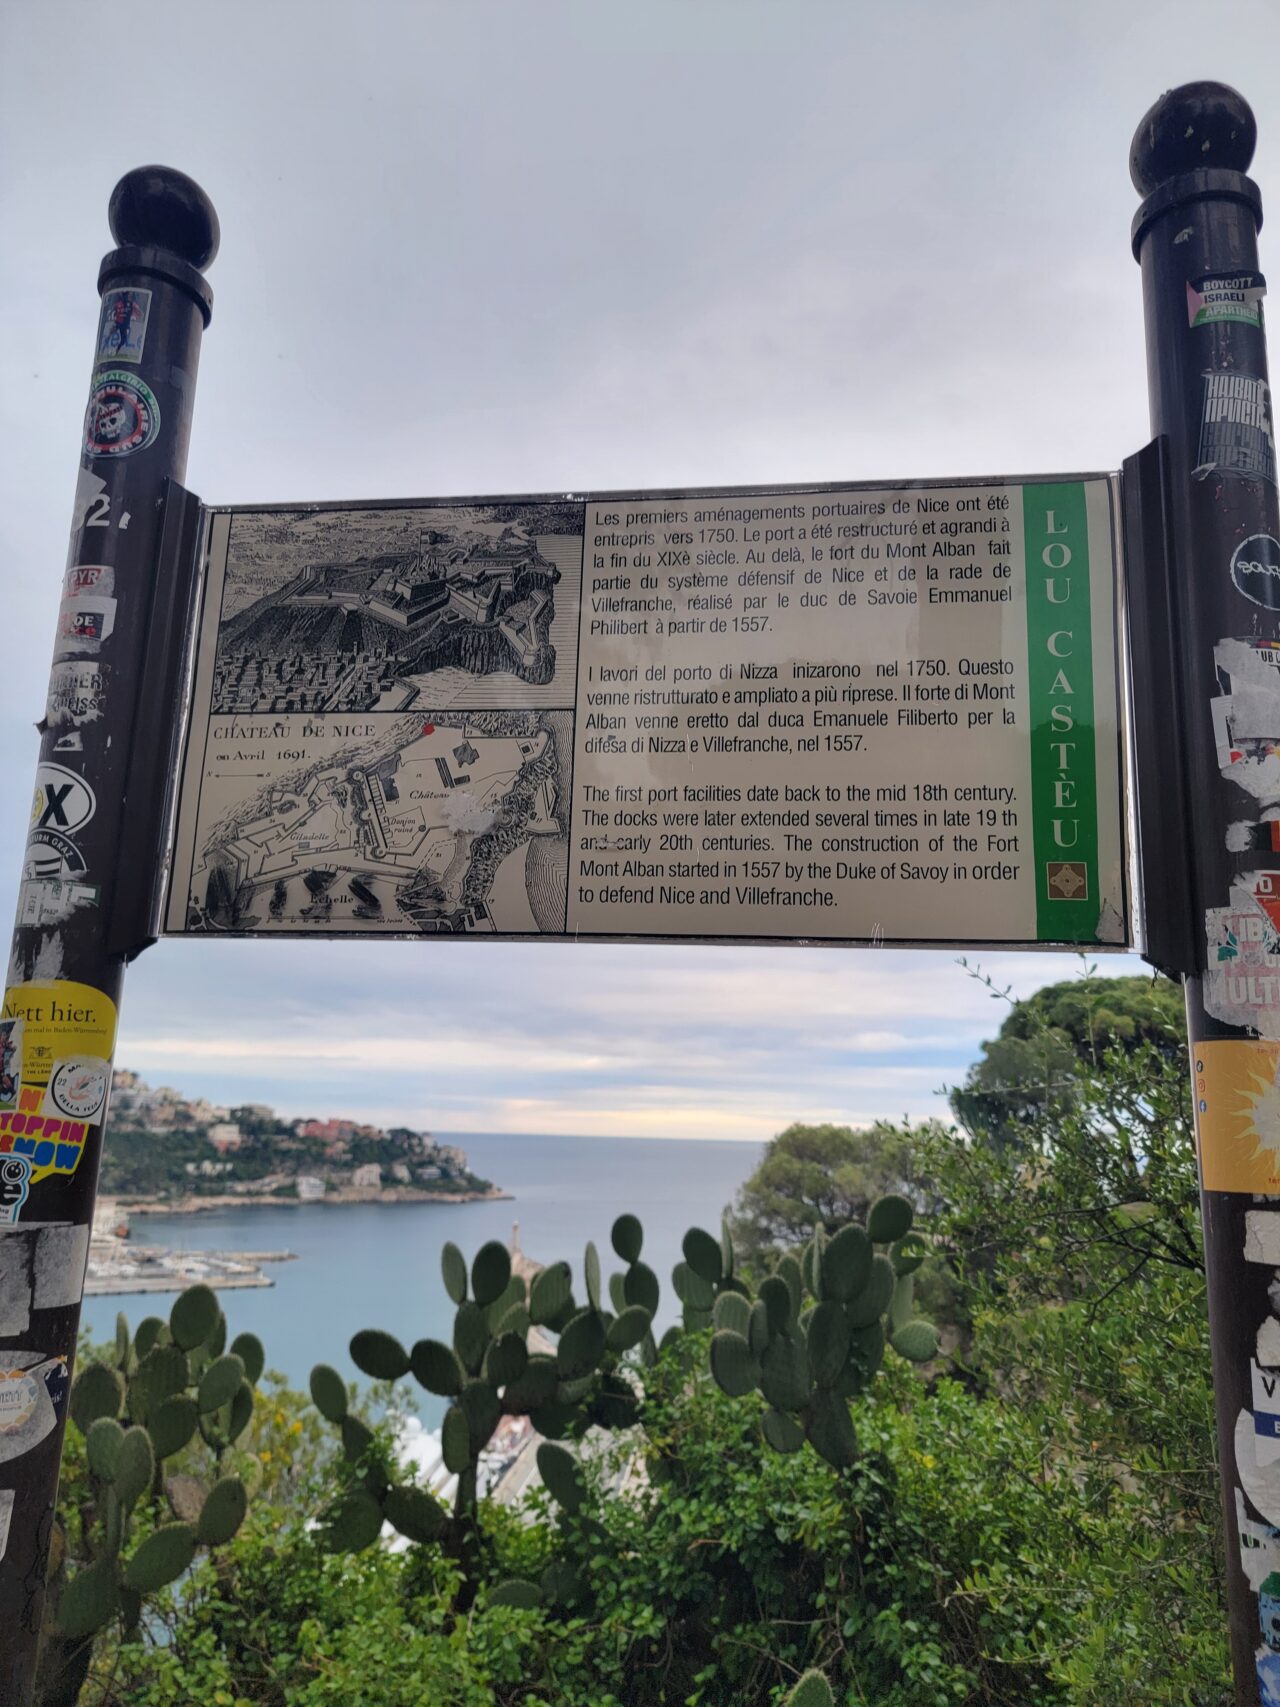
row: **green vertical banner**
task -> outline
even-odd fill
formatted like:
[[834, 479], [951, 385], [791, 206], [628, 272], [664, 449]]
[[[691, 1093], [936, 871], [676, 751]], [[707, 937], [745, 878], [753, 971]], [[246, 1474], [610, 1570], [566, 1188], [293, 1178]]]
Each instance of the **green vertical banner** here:
[[1090, 572], [1085, 491], [1080, 482], [1023, 486], [1032, 806], [1038, 941], [1096, 942], [1099, 911], [1098, 832]]

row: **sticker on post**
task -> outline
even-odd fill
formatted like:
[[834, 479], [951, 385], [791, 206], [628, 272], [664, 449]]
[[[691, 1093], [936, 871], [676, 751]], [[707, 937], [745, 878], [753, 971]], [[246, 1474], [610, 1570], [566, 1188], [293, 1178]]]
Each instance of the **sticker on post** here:
[[1205, 916], [1207, 960], [1204, 987], [1205, 1010], [1226, 1023], [1250, 1027], [1266, 1038], [1280, 1037], [1280, 872], [1256, 871], [1241, 873], [1231, 886], [1228, 907], [1208, 909]]
[[1253, 1419], [1249, 1410], [1241, 1409], [1238, 1414], [1234, 1432], [1234, 1452], [1237, 1471], [1243, 1491], [1252, 1505], [1268, 1523], [1280, 1526], [1280, 1460], [1263, 1465], [1258, 1464], [1255, 1452]]
[[1261, 1210], [1246, 1211], [1244, 1261], [1274, 1267], [1280, 1267], [1280, 1212]]
[[28, 1198], [33, 1164], [28, 1156], [0, 1155], [0, 1227], [17, 1223], [23, 1206]]
[[143, 353], [152, 293], [148, 290], [130, 287], [111, 290], [103, 294], [96, 354], [97, 361], [109, 360], [140, 361]]
[[1200, 1042], [1193, 1051], [1193, 1091], [1197, 1142], [1203, 1186], [1208, 1191], [1236, 1192], [1271, 1196], [1280, 1195], [1280, 1043], [1237, 1039]]
[[17, 1107], [21, 1085], [22, 1046], [23, 1020], [19, 1017], [0, 1018], [0, 1113]]
[[69, 567], [65, 573], [62, 592], [63, 600], [86, 594], [112, 595], [115, 591], [114, 569], [111, 565], [93, 564], [80, 564]]
[[1234, 851], [1279, 851], [1280, 831], [1280, 642], [1260, 638], [1226, 639], [1219, 641], [1214, 650], [1217, 695], [1209, 702], [1219, 773], [1255, 801], [1260, 821], [1232, 824], [1227, 831], [1227, 845]]
[[1191, 474], [1196, 480], [1218, 475], [1276, 483], [1275, 449], [1269, 385], [1265, 380], [1243, 374], [1214, 370], [1203, 374], [1205, 385], [1197, 463]]
[[79, 878], [86, 871], [86, 861], [73, 838], [93, 817], [96, 810], [96, 799], [89, 783], [68, 768], [42, 761], [38, 767], [23, 875], [28, 880]]
[[1262, 1367], [1255, 1360], [1251, 1364], [1251, 1381], [1253, 1405], [1254, 1447], [1255, 1460], [1260, 1467], [1265, 1467], [1280, 1459], [1280, 1374]]
[[99, 905], [100, 887], [53, 876], [53, 878], [27, 879], [20, 885], [17, 918], [20, 926], [43, 926], [63, 922], [80, 908]]
[[90, 986], [68, 980], [31, 981], [12, 987], [6, 992], [3, 1017], [23, 1018], [22, 1083], [17, 1111], [0, 1112], [0, 1154], [28, 1158], [31, 1164], [30, 1184], [34, 1186], [50, 1174], [72, 1175], [77, 1169], [93, 1123], [43, 1112], [44, 1094], [57, 1063], [88, 1056], [109, 1063], [114, 1050], [117, 1011], [108, 996]]
[[52, 1067], [41, 1107], [42, 1114], [96, 1124], [102, 1116], [111, 1079], [110, 1063], [101, 1057], [80, 1056], [57, 1062]]
[[1262, 300], [1266, 293], [1265, 281], [1261, 272], [1207, 275], [1186, 282], [1188, 325], [1193, 327], [1226, 322], [1260, 327], [1262, 323]]
[[1269, 1523], [1258, 1521], [1249, 1516], [1242, 1493], [1237, 1488], [1234, 1493], [1241, 1566], [1252, 1590], [1256, 1593], [1267, 1576], [1280, 1569], [1280, 1529]]
[[124, 456], [149, 447], [156, 440], [160, 424], [159, 407], [151, 391], [136, 375], [124, 370], [104, 370], [96, 376], [86, 412], [84, 435], [84, 452], [91, 457], [109, 457]]
[[8, 1462], [29, 1452], [51, 1433], [64, 1412], [69, 1388], [68, 1359], [64, 1356], [47, 1357], [41, 1352], [6, 1351], [0, 1359], [0, 1462]]
[[99, 720], [103, 712], [105, 696], [104, 666], [90, 660], [56, 661], [52, 667], [46, 705], [46, 720], [51, 727], [58, 728], [68, 724], [77, 727]]
[[62, 658], [77, 653], [95, 655], [114, 630], [117, 604], [116, 598], [99, 594], [80, 594], [62, 599], [59, 609], [54, 657]]

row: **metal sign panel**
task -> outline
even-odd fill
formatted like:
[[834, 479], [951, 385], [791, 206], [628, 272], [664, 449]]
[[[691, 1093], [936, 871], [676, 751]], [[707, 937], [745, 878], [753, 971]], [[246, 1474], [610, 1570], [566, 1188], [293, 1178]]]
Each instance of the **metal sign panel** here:
[[456, 500], [336, 507], [213, 510], [166, 922], [169, 933], [592, 938], [1124, 946], [1129, 938], [1124, 882], [1116, 648], [1116, 481], [1105, 475], [1028, 480]]

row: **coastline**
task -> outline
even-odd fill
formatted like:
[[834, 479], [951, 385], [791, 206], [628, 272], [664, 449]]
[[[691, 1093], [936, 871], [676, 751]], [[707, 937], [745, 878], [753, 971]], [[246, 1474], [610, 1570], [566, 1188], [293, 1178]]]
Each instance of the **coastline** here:
[[398, 1190], [345, 1187], [326, 1193], [321, 1198], [303, 1199], [296, 1196], [225, 1194], [202, 1196], [190, 1194], [172, 1199], [133, 1199], [120, 1195], [113, 1199], [118, 1208], [131, 1216], [194, 1214], [221, 1209], [254, 1207], [285, 1208], [303, 1208], [321, 1206], [344, 1206], [353, 1204], [464, 1203], [514, 1200], [513, 1194], [495, 1187], [486, 1192], [449, 1193], [410, 1187]]

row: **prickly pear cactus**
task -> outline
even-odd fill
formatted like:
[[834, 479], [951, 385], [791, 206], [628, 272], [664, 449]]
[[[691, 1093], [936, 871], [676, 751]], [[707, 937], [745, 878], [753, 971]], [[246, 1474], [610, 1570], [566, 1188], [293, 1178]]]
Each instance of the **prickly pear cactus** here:
[[926, 1362], [936, 1354], [938, 1343], [935, 1327], [913, 1315], [914, 1272], [923, 1259], [924, 1243], [912, 1233], [913, 1209], [907, 1198], [891, 1193], [872, 1204], [865, 1227], [851, 1223], [829, 1238], [820, 1227], [798, 1258], [785, 1255], [754, 1298], [733, 1278], [731, 1242], [726, 1233], [720, 1242], [700, 1229], [690, 1230], [673, 1281], [685, 1304], [686, 1325], [698, 1327], [707, 1319], [715, 1329], [710, 1348], [711, 1375], [731, 1398], [759, 1391], [767, 1404], [759, 1423], [765, 1440], [778, 1452], [796, 1452], [805, 1441], [838, 1469], [853, 1463], [857, 1447], [847, 1401], [866, 1389], [879, 1371], [887, 1345], [909, 1361]]
[[783, 1707], [834, 1707], [834, 1696], [823, 1672], [814, 1669], [805, 1672], [785, 1698]]
[[125, 1316], [118, 1316], [114, 1362], [88, 1364], [77, 1376], [70, 1395], [70, 1416], [84, 1437], [89, 1489], [79, 1519], [92, 1558], [69, 1577], [61, 1568], [49, 1583], [52, 1623], [48, 1643], [63, 1670], [85, 1663], [92, 1638], [117, 1618], [127, 1632], [137, 1628], [144, 1598], [175, 1581], [190, 1567], [199, 1546], [221, 1546], [232, 1539], [247, 1512], [247, 1492], [238, 1475], [224, 1474], [205, 1487], [188, 1473], [167, 1483], [164, 1464], [200, 1436], [219, 1463], [249, 1423], [265, 1356], [257, 1338], [244, 1333], [226, 1350], [226, 1321], [213, 1290], [198, 1284], [178, 1296], [167, 1319], [147, 1317], [131, 1338]]
[[[660, 1296], [658, 1278], [641, 1259], [644, 1231], [636, 1216], [622, 1215], [614, 1224], [610, 1242], [625, 1267], [605, 1281], [599, 1250], [589, 1242], [584, 1255], [585, 1300], [576, 1298], [569, 1263], [559, 1260], [542, 1269], [529, 1285], [512, 1271], [509, 1251], [496, 1240], [482, 1246], [469, 1265], [458, 1247], [447, 1242], [440, 1257], [444, 1287], [455, 1308], [451, 1342], [424, 1338], [407, 1350], [389, 1334], [369, 1329], [353, 1337], [349, 1351], [359, 1370], [375, 1379], [397, 1379], [408, 1373], [429, 1392], [450, 1401], [441, 1426], [445, 1466], [458, 1477], [452, 1523], [447, 1522], [434, 1499], [420, 1490], [386, 1481], [379, 1490], [364, 1484], [362, 1491], [395, 1528], [414, 1539], [440, 1539], [461, 1557], [465, 1531], [474, 1524], [480, 1458], [503, 1416], [528, 1416], [534, 1429], [549, 1440], [578, 1439], [590, 1427], [624, 1429], [638, 1419], [639, 1395], [627, 1371], [632, 1354], [642, 1365], [657, 1356], [651, 1326]], [[352, 1551], [378, 1538], [371, 1511], [358, 1501], [354, 1513], [345, 1494], [325, 1530], [332, 1546]], [[322, 1364], [311, 1373], [312, 1396], [326, 1420], [345, 1426], [347, 1393], [337, 1373]], [[513, 1588], [513, 1605], [527, 1592], [542, 1594], [536, 1584]]]

